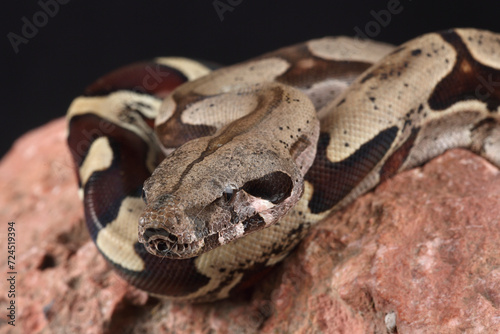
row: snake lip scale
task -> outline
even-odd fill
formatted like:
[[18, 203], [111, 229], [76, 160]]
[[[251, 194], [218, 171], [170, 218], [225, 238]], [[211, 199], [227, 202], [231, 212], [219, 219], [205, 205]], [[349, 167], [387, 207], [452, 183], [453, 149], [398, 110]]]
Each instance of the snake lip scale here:
[[[72, 102], [68, 111], [68, 142], [78, 174], [87, 227], [96, 246], [116, 272], [131, 284], [154, 295], [176, 300], [203, 302], [226, 298], [259, 281], [263, 274], [286, 257], [313, 226], [396, 173], [420, 165], [451, 148], [465, 147], [500, 167], [500, 91], [495, 83], [500, 82], [500, 35], [489, 31], [467, 28], [425, 34], [396, 47], [383, 43], [344, 37], [325, 37], [282, 48], [238, 64], [219, 68], [210, 63], [178, 57], [159, 58], [126, 66], [101, 77]], [[145, 85], [143, 78], [155, 74], [163, 79], [156, 85]]]

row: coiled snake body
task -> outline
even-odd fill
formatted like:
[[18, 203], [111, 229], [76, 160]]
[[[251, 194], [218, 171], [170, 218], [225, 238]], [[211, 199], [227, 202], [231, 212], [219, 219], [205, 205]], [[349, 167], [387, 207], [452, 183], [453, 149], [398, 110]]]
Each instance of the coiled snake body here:
[[500, 89], [500, 35], [475, 29], [457, 29], [421, 36], [396, 48], [385, 44], [344, 38], [324, 38], [285, 48], [239, 64], [212, 71], [206, 64], [182, 58], [159, 58], [151, 62], [137, 63], [108, 74], [87, 88], [84, 95], [75, 99], [68, 111], [69, 145], [78, 169], [87, 225], [92, 238], [103, 255], [127, 281], [152, 294], [193, 301], [206, 301], [224, 298], [259, 279], [263, 273], [286, 256], [314, 224], [397, 172], [420, 164], [452, 147], [467, 147], [500, 167]]

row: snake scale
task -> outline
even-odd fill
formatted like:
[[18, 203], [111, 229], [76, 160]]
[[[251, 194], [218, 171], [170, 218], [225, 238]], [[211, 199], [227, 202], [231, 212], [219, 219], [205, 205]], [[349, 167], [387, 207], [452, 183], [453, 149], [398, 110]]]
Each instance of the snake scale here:
[[91, 236], [101, 253], [120, 275], [130, 283], [152, 294], [178, 300], [207, 301], [225, 298], [256, 282], [298, 244], [310, 227], [399, 171], [419, 165], [453, 147], [468, 148], [500, 167], [500, 34], [476, 29], [454, 29], [420, 36], [398, 47], [343, 37], [327, 37], [284, 48], [238, 64], [218, 69], [209, 63], [174, 57], [132, 64], [104, 76], [91, 85], [71, 105], [67, 114], [69, 132], [68, 143], [77, 167], [87, 226]]

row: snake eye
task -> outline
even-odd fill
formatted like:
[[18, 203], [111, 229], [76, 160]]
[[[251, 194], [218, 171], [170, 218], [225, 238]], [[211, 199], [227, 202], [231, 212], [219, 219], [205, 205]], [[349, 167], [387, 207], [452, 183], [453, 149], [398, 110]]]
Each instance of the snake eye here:
[[281, 203], [283, 201], [291, 195], [293, 188], [293, 183], [290, 177], [282, 172], [278, 171], [265, 175], [258, 179], [252, 180], [245, 183], [242, 188], [246, 192], [252, 196], [261, 198], [269, 201], [275, 204]]
[[230, 186], [226, 186], [226, 187], [223, 192], [223, 197], [226, 202], [232, 201], [231, 200], [234, 196], [235, 192], [234, 188]]
[[142, 194], [141, 196], [145, 204], [147, 204], [147, 200], [145, 191], [144, 190], [143, 188], [142, 190]]

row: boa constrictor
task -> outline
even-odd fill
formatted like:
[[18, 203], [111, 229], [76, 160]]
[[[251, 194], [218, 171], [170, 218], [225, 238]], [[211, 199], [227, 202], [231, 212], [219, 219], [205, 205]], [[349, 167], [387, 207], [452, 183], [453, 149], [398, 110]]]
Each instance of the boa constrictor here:
[[397, 48], [381, 43], [356, 40], [344, 37], [318, 39], [282, 49], [243, 63], [211, 71], [213, 66], [183, 58], [158, 58], [151, 62], [136, 63], [106, 75], [87, 88], [84, 95], [75, 99], [68, 111], [69, 145], [77, 166], [87, 225], [93, 240], [104, 257], [130, 283], [152, 294], [183, 300], [206, 301], [224, 298], [257, 281], [275, 264], [283, 259], [307, 232], [308, 228], [397, 172], [420, 164], [452, 147], [466, 147], [500, 166], [500, 35], [475, 29], [456, 29], [421, 36]]

